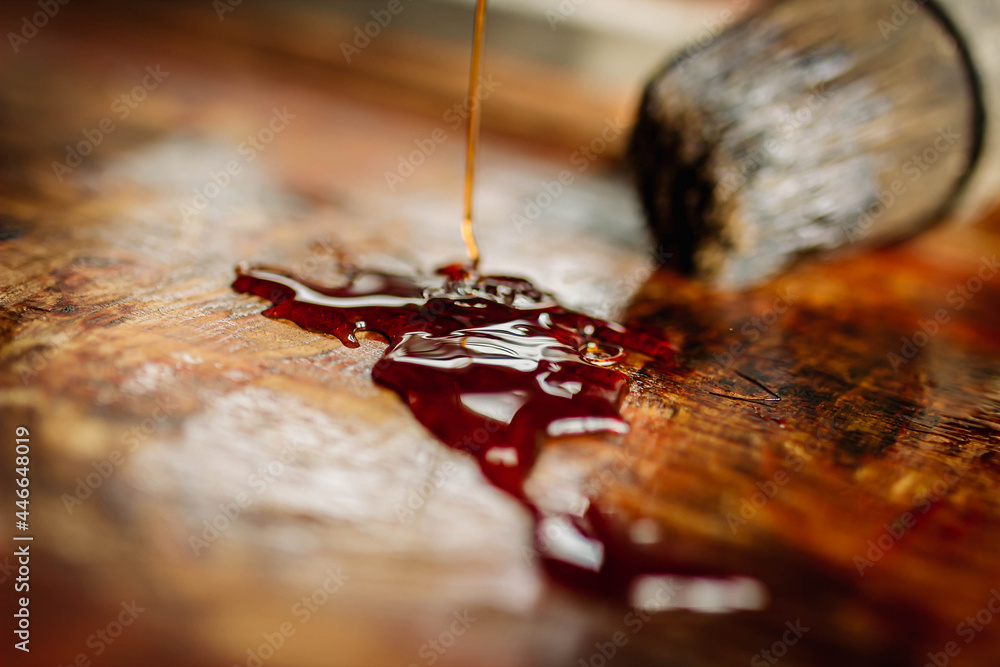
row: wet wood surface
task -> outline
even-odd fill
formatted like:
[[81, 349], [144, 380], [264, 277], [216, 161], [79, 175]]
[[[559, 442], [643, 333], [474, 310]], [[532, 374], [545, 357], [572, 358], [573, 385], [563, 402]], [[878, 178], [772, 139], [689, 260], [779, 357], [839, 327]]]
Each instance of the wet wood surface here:
[[[440, 119], [361, 101], [317, 73], [252, 68], [253, 54], [196, 40], [180, 45], [171, 29], [118, 30], [80, 15], [65, 26], [53, 25], [0, 66], [0, 413], [7, 489], [17, 425], [31, 430], [33, 643], [30, 664], [71, 664], [80, 654], [95, 664], [246, 664], [262, 654], [271, 665], [598, 665], [618, 632], [617, 665], [737, 665], [778, 656], [786, 665], [919, 665], [952, 648], [949, 665], [988, 665], [1000, 652], [1000, 633], [988, 605], [1000, 585], [999, 425], [1000, 421], [1000, 220], [929, 235], [890, 250], [802, 269], [748, 294], [715, 294], [670, 273], [656, 273], [633, 193], [614, 165], [596, 160], [528, 224], [515, 220], [572, 162], [573, 148], [543, 148], [489, 133], [484, 140], [479, 195], [485, 270], [526, 276], [583, 311], [656, 325], [682, 350], [678, 373], [639, 372], [624, 412], [634, 429], [622, 442], [544, 443], [535, 489], [585, 488], [609, 523], [676, 557], [689, 602], [700, 570], [752, 577], [766, 588], [770, 603], [761, 611], [706, 614], [674, 609], [637, 621], [629, 607], [572, 592], [544, 577], [533, 557], [530, 519], [519, 505], [485, 483], [470, 458], [444, 448], [419, 427], [403, 405], [368, 379], [382, 344], [368, 340], [357, 350], [260, 316], [262, 302], [230, 291], [235, 264], [248, 259], [288, 266], [316, 280], [337, 280], [334, 255], [345, 251], [361, 264], [404, 271], [460, 260], [461, 131], [447, 128], [433, 155], [391, 190], [384, 175], [441, 125]], [[107, 118], [115, 127], [60, 180], [52, 166]], [[134, 600], [142, 611], [112, 644], [91, 638]], [[148, 67], [169, 73], [122, 117], [115, 100], [141, 86]], [[239, 147], [271, 124], [273, 135], [259, 150]], [[749, 377], [781, 397], [780, 403], [735, 400], [769, 395]], [[188, 214], [198, 192], [209, 200], [198, 214]], [[230, 161], [240, 172], [220, 186]]]

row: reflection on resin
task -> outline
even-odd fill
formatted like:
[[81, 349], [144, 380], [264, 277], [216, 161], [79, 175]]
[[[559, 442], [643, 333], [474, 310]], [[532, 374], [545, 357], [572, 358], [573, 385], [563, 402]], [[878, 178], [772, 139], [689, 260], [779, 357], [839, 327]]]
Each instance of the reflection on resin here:
[[[583, 587], [626, 599], [640, 587], [673, 568], [668, 552], [656, 551], [656, 526], [637, 520], [630, 536], [608, 525], [587, 499], [573, 511], [542, 510], [525, 493], [525, 483], [545, 438], [625, 433], [629, 428], [618, 410], [631, 382], [623, 363], [629, 355], [668, 370], [673, 367], [674, 348], [658, 334], [595, 319], [565, 308], [523, 279], [479, 275], [461, 266], [450, 266], [430, 277], [410, 278], [349, 268], [346, 285], [331, 288], [307, 284], [277, 269], [241, 267], [233, 289], [272, 301], [265, 315], [290, 321], [310, 331], [333, 335], [350, 347], [356, 347], [358, 332], [378, 333], [389, 343], [384, 355], [372, 370], [373, 381], [396, 392], [422, 424], [445, 444], [473, 455], [489, 481], [521, 500], [536, 516], [536, 552], [551, 573]], [[753, 596], [738, 587], [723, 595], [723, 588], [701, 588], [690, 594], [689, 607], [750, 608]], [[728, 600], [712, 602], [711, 595], [722, 596]]]

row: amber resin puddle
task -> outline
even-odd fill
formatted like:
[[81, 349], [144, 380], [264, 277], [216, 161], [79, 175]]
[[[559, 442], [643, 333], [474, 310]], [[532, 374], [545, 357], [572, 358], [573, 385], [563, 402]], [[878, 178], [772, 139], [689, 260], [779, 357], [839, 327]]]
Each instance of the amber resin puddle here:
[[556, 554], [551, 548], [538, 550], [549, 566], [577, 579], [583, 574], [592, 586], [617, 588], [642, 571], [659, 569], [637, 566], [592, 511], [580, 516], [542, 514], [525, 494], [524, 484], [544, 438], [628, 431], [619, 409], [630, 379], [616, 364], [630, 351], [664, 363], [673, 363], [673, 346], [651, 334], [587, 316], [563, 307], [523, 279], [479, 275], [461, 266], [450, 266], [427, 278], [414, 278], [349, 268], [345, 286], [331, 288], [303, 282], [280, 270], [266, 267], [241, 267], [232, 288], [273, 302], [263, 315], [288, 320], [310, 331], [336, 336], [345, 346], [357, 348], [359, 332], [377, 333], [388, 341], [388, 348], [371, 373], [375, 382], [396, 392], [410, 408], [417, 420], [447, 445], [475, 456], [488, 480], [523, 501], [535, 514], [538, 525], [555, 520], [573, 531]]

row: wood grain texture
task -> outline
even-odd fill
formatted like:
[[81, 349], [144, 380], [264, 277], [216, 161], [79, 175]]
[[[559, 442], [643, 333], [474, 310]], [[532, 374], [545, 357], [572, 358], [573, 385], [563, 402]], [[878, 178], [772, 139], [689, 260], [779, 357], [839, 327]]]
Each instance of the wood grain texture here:
[[[639, 368], [625, 411], [634, 431], [622, 442], [546, 443], [533, 485], [539, 493], [585, 488], [611, 524], [631, 532], [638, 518], [680, 562], [753, 576], [768, 588], [771, 604], [762, 612], [711, 615], [672, 610], [654, 617], [634, 634], [625, 623], [629, 610], [552, 584], [525, 553], [532, 529], [522, 508], [486, 484], [470, 460], [441, 446], [415, 424], [406, 408], [367, 378], [382, 345], [368, 340], [358, 351], [259, 315], [263, 303], [229, 291], [235, 263], [248, 259], [289, 266], [317, 279], [337, 279], [332, 255], [341, 251], [372, 267], [428, 268], [460, 257], [461, 132], [452, 133], [427, 162], [393, 192], [383, 176], [436, 122], [360, 102], [308, 72], [278, 76], [246, 66], [260, 55], [195, 40], [177, 49], [171, 31], [72, 12], [72, 5], [18, 57], [2, 61], [0, 137], [0, 415], [5, 479], [11, 479], [13, 428], [25, 424], [32, 433], [32, 516], [37, 654], [14, 664], [68, 664], [80, 652], [95, 658], [86, 638], [116, 617], [122, 601], [136, 600], [145, 611], [95, 664], [246, 664], [247, 652], [287, 622], [294, 630], [267, 665], [424, 665], [421, 649], [465, 611], [476, 619], [436, 665], [578, 665], [620, 630], [628, 634], [618, 665], [745, 665], [799, 620], [810, 629], [780, 664], [923, 665], [926, 653], [959, 642], [957, 665], [985, 665], [1000, 649], [999, 625], [989, 625], [966, 645], [955, 626], [984, 607], [1000, 582], [997, 435], [1000, 410], [1000, 274], [960, 303], [948, 293], [965, 288], [1000, 247], [1000, 221], [928, 237], [894, 250], [807, 268], [746, 294], [718, 294], [669, 273], [654, 274], [635, 198], [608, 165], [593, 165], [531, 225], [517, 227], [510, 218], [571, 163], [568, 151], [533, 148], [492, 134], [484, 140], [481, 207], [485, 270], [525, 275], [587, 312], [643, 321], [661, 328], [682, 350], [682, 372], [668, 376]], [[111, 104], [158, 64], [171, 74], [61, 183], [51, 165], [112, 111]], [[896, 373], [887, 357], [941, 308], [951, 319]], [[860, 576], [855, 560], [908, 510], [917, 522]], [[186, 219], [181, 210], [232, 159], [242, 169], [199, 216]], [[237, 149], [285, 107], [295, 117], [251, 163]], [[338, 567], [346, 581], [303, 622], [293, 605], [316, 592]], [[218, 537], [195, 549], [190, 542], [242, 496], [248, 500]], [[714, 394], [763, 394], [736, 370], [778, 392], [782, 402], [758, 405]], [[788, 476], [771, 499], [743, 519], [740, 508], [782, 471]], [[96, 489], [78, 504], [65, 502], [90, 475]], [[615, 475], [612, 461], [623, 451], [635, 461]], [[942, 490], [923, 514], [918, 495]]]

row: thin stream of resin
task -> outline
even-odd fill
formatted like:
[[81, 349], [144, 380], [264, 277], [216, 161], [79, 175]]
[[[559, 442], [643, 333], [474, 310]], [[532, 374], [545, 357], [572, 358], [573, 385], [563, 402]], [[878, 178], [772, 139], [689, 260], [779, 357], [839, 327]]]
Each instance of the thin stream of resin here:
[[486, 0], [477, 0], [476, 6], [469, 83], [469, 113], [467, 129], [466, 164], [463, 197], [463, 219], [461, 227], [461, 234], [465, 244], [472, 270], [477, 270], [480, 259], [480, 252], [475, 238], [473, 220], [474, 188], [475, 167], [481, 126], [481, 98], [479, 81], [482, 74], [483, 50], [485, 35], [486, 11]]

